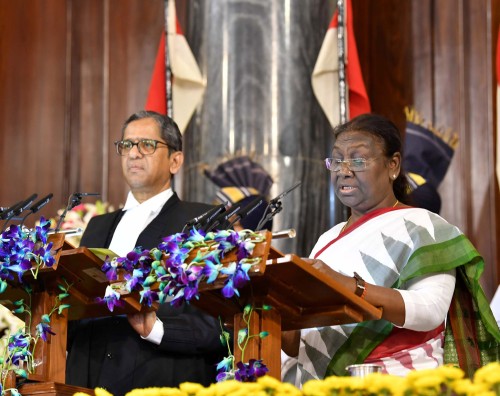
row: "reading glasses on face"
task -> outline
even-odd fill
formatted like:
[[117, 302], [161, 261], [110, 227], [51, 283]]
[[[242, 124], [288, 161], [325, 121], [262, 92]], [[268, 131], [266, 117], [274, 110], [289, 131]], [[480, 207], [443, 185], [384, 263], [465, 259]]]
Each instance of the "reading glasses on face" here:
[[145, 155], [152, 155], [156, 151], [158, 144], [162, 144], [168, 147], [170, 147], [167, 143], [160, 141], [152, 139], [140, 139], [138, 142], [134, 142], [130, 140], [121, 140], [114, 143], [116, 147], [117, 154], [121, 156], [127, 155], [131, 151], [134, 146], [136, 146], [140, 154]]
[[326, 168], [332, 172], [339, 172], [344, 164], [350, 171], [355, 172], [360, 172], [365, 171], [369, 162], [374, 160], [377, 158], [359, 158], [347, 159], [343, 160], [336, 158], [326, 158], [325, 161]]

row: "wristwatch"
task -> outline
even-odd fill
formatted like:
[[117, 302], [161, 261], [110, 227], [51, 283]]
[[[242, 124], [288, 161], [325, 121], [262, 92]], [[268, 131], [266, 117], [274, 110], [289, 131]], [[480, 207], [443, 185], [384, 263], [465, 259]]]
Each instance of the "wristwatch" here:
[[356, 282], [356, 285], [355, 294], [360, 297], [362, 298], [366, 288], [366, 283], [364, 279], [362, 279], [360, 275], [356, 272], [354, 272], [354, 278]]

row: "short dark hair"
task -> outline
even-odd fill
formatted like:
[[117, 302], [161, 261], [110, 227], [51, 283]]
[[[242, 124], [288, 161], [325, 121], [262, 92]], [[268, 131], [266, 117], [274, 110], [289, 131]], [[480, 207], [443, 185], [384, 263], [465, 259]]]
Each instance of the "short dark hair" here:
[[395, 153], [399, 152], [401, 156], [400, 172], [393, 184], [394, 193], [397, 199], [404, 203], [409, 203], [408, 195], [409, 185], [404, 172], [402, 163], [403, 153], [403, 148], [401, 135], [396, 125], [391, 121], [383, 116], [371, 113], [367, 113], [358, 116], [343, 124], [341, 124], [334, 128], [334, 133], [335, 137], [344, 132], [361, 131], [369, 133], [377, 137], [383, 144], [384, 154], [387, 158], [391, 158]]
[[173, 119], [168, 116], [152, 111], [142, 110], [131, 115], [125, 122], [122, 128], [122, 139], [123, 139], [125, 130], [130, 123], [134, 121], [149, 118], [153, 119], [159, 125], [161, 136], [169, 146], [169, 154], [178, 151], [182, 151], [182, 135], [177, 125]]

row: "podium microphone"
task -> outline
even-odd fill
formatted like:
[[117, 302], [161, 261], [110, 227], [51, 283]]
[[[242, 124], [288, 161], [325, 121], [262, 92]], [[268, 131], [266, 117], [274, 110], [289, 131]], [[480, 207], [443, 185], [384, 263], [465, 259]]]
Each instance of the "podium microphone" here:
[[210, 223], [215, 217], [226, 210], [226, 206], [229, 202], [227, 201], [224, 203], [216, 206], [210, 209], [199, 216], [192, 219], [187, 222], [186, 223], [182, 231], [183, 232], [188, 228], [193, 227], [197, 229], [201, 227], [206, 224]]
[[0, 216], [0, 220], [5, 220], [4, 227], [3, 225], [2, 231], [4, 231], [8, 223], [14, 216], [18, 216], [20, 214], [37, 198], [38, 194], [35, 193], [26, 199], [17, 203], [8, 209], [2, 212]]
[[255, 231], [261, 230], [264, 225], [269, 221], [278, 213], [282, 210], [281, 201], [282, 198], [301, 185], [302, 181], [297, 181], [293, 186], [277, 196], [270, 201]]
[[235, 214], [235, 218], [231, 221], [227, 228], [231, 227], [232, 225], [238, 221], [243, 219], [249, 215], [255, 210], [262, 204], [264, 203], [264, 198], [262, 197], [257, 197], [254, 199], [247, 205], [242, 209]]
[[204, 228], [204, 229], [207, 233], [216, 228], [217, 227], [222, 226], [224, 229], [228, 228], [227, 225], [228, 219], [234, 215], [239, 211], [242, 209], [242, 205], [235, 205], [231, 207], [230, 206], [229, 210], [222, 213], [217, 216], [211, 221], [206, 224]]
[[55, 233], [59, 233], [60, 227], [68, 211], [75, 207], [76, 206], [81, 203], [81, 201], [82, 197], [89, 196], [98, 196], [101, 194], [99, 193], [90, 193], [80, 192], [76, 192], [72, 194], [71, 195], [68, 200], [68, 204], [64, 211], [60, 217], [56, 227], [55, 229]]
[[51, 200], [53, 196], [53, 193], [49, 193], [49, 194], [32, 205], [29, 209], [29, 213], [25, 214], [27, 215], [22, 218], [21, 224], [22, 225], [27, 217], [32, 214], [37, 212]]
[[275, 205], [284, 197], [289, 193], [301, 185], [302, 181], [298, 181], [290, 188], [271, 200], [269, 203], [269, 205]]

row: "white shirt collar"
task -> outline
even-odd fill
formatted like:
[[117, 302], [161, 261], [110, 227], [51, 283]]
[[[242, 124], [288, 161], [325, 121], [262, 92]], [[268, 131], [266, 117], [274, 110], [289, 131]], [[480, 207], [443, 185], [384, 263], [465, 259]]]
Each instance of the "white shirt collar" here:
[[133, 192], [129, 191], [126, 202], [123, 208], [124, 211], [135, 208], [141, 206], [141, 208], [148, 209], [152, 212], [159, 212], [166, 202], [173, 196], [173, 192], [171, 188], [167, 189], [158, 194], [141, 203], [139, 203], [132, 193]]

